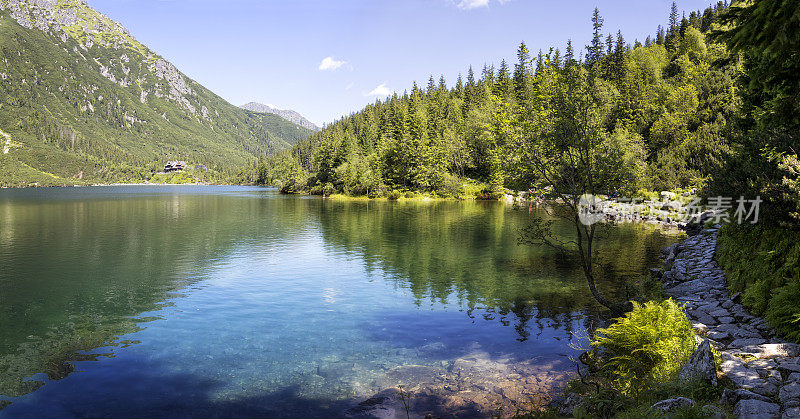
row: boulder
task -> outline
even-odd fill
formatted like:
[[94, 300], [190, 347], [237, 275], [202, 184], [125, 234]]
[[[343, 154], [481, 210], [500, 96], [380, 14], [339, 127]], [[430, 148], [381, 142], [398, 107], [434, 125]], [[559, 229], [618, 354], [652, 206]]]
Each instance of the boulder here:
[[679, 408], [686, 407], [693, 407], [697, 405], [693, 400], [683, 397], [676, 398], [663, 400], [654, 404], [650, 409], [653, 410], [657, 410], [665, 413], [673, 411]]
[[779, 394], [779, 398], [781, 402], [785, 403], [791, 400], [800, 400], [800, 383], [796, 382], [791, 382], [788, 384], [783, 386], [780, 390]]
[[752, 399], [746, 399], [738, 402], [735, 407], [733, 414], [739, 419], [761, 419], [780, 418], [780, 405], [773, 403]]
[[717, 379], [715, 363], [710, 343], [706, 338], [702, 342], [691, 356], [687, 364], [681, 370], [679, 374], [680, 378], [687, 381], [699, 379], [717, 386]]
[[781, 419], [800, 419], [800, 407], [795, 407], [791, 408], [787, 408], [784, 412]]
[[744, 389], [737, 389], [733, 390], [729, 389], [725, 389], [721, 396], [720, 403], [724, 405], [731, 406], [735, 406], [739, 401], [744, 400], [758, 400], [766, 402], [771, 402], [771, 399], [768, 397], [760, 395]]

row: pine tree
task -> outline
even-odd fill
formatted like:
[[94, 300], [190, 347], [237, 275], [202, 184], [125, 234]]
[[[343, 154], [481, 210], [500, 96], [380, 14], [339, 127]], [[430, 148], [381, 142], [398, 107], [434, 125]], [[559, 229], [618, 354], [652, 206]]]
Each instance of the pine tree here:
[[515, 65], [513, 77], [514, 85], [514, 92], [518, 102], [522, 102], [527, 98], [527, 94], [529, 82], [530, 68], [530, 53], [525, 43], [521, 42], [517, 51], [517, 62]]
[[562, 59], [560, 49], [556, 48], [553, 55], [552, 61], [552, 65], [553, 67], [558, 69], [562, 68]]
[[432, 95], [436, 89], [436, 86], [435, 81], [432, 75], [430, 75], [427, 87], [426, 92], [428, 95]]
[[671, 10], [669, 18], [669, 25], [668, 34], [671, 35], [675, 33], [679, 28], [679, 11], [676, 3], [673, 1], [671, 6]]
[[567, 42], [567, 46], [565, 52], [565, 66], [567, 67], [572, 66], [576, 64], [573, 45], [571, 40], [570, 38]]
[[512, 88], [512, 82], [510, 73], [506, 61], [503, 59], [501, 62], [499, 70], [498, 69], [497, 79], [494, 86], [493, 93], [497, 96], [507, 100], [511, 94]]
[[602, 59], [603, 55], [603, 40], [602, 31], [604, 20], [601, 16], [598, 8], [595, 8], [592, 16], [593, 36], [591, 43], [587, 48], [587, 52], [586, 63], [590, 66], [594, 65]]

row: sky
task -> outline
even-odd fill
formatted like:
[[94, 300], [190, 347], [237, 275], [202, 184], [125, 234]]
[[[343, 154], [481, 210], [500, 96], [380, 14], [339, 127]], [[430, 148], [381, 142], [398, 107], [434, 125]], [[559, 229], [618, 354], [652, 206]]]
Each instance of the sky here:
[[[88, 0], [89, 5], [126, 26], [138, 40], [173, 63], [185, 74], [235, 105], [255, 101], [297, 111], [318, 125], [332, 122], [394, 92], [403, 93], [416, 81], [424, 87], [430, 75], [444, 75], [450, 87], [472, 65], [478, 73], [485, 63], [498, 65], [503, 58], [513, 67], [520, 42], [524, 41], [534, 56], [539, 49], [546, 51], [552, 46], [564, 49], [568, 38], [576, 47], [587, 45], [591, 35], [591, 13], [597, 6], [605, 20], [604, 33], [615, 33], [620, 29], [628, 42], [654, 34], [658, 24], [666, 25], [672, 0], [274, 0]], [[678, 7], [687, 12], [703, 9], [713, 2], [706, 0], [678, 0]]]

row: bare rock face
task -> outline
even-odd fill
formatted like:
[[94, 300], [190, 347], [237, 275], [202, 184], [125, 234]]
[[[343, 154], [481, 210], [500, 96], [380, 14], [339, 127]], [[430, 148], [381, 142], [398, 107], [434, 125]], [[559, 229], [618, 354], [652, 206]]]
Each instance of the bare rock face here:
[[710, 343], [706, 338], [703, 341], [692, 355], [687, 363], [681, 370], [679, 374], [680, 378], [687, 381], [696, 379], [700, 379], [710, 383], [715, 386], [717, 385], [717, 379], [715, 363]]

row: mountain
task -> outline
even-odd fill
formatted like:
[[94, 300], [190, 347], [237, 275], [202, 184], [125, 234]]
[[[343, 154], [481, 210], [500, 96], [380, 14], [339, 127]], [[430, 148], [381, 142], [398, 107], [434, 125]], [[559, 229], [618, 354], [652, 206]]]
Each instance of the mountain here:
[[278, 109], [272, 106], [254, 102], [251, 102], [241, 106], [242, 109], [244, 109], [256, 112], [274, 114], [279, 116], [295, 124], [313, 131], [319, 131], [320, 129], [318, 126], [311, 122], [294, 110], [284, 110]]
[[295, 125], [276, 115], [247, 111], [232, 105], [180, 72], [175, 66], [139, 42], [120, 24], [92, 9], [83, 0], [0, 0], [0, 142], [4, 143], [0, 158], [0, 186], [37, 184], [46, 185], [131, 181], [141, 181], [149, 177], [169, 160], [185, 160], [191, 165], [205, 165], [210, 171], [206, 176], [223, 179], [259, 156], [274, 154], [309, 136], [312, 131]]

